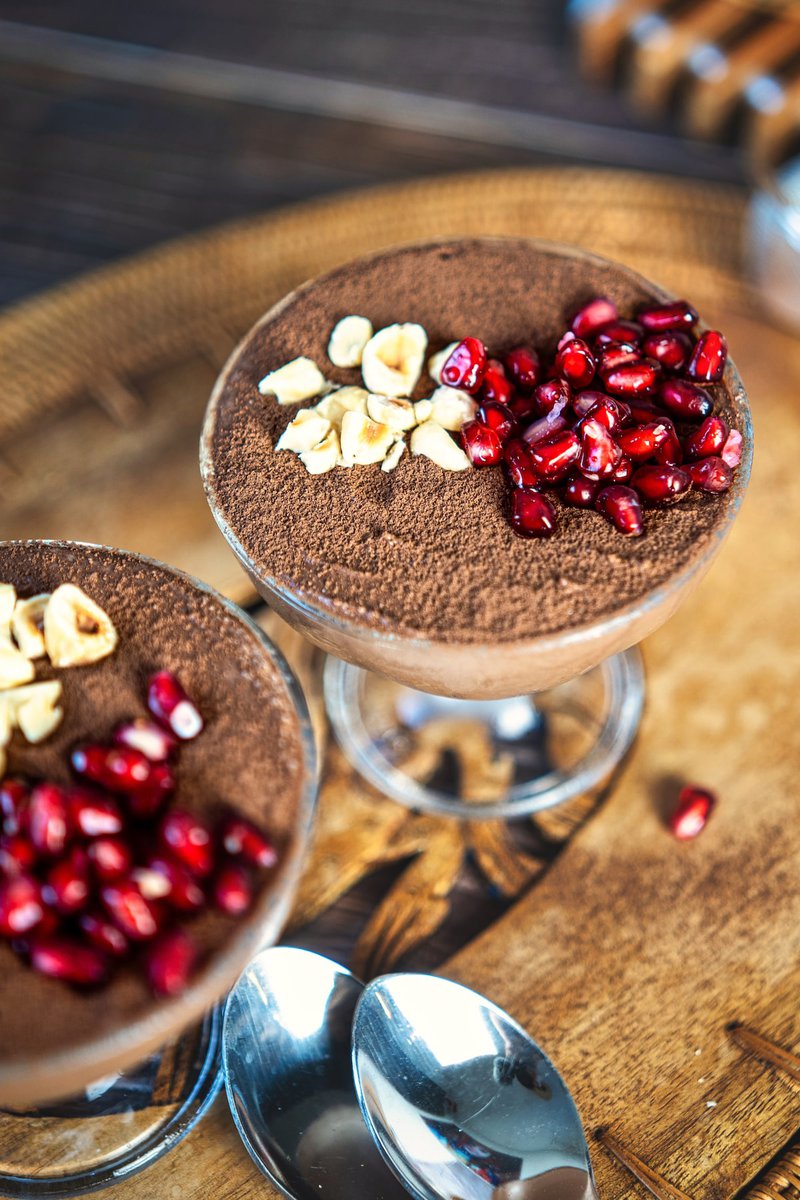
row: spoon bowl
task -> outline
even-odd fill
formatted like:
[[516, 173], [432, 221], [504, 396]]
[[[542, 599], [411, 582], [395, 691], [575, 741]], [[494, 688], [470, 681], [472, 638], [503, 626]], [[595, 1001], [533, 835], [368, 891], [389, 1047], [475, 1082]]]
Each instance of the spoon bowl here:
[[358, 1003], [353, 1028], [353, 1071], [362, 1113], [389, 1166], [417, 1200], [596, 1200], [588, 1149], [580, 1119], [567, 1087], [551, 1062], [518, 1024], [490, 1001], [463, 986], [436, 976], [402, 974], [383, 977], [368, 985]]
[[407, 1200], [407, 1194], [388, 1171], [361, 1116], [353, 1082], [351, 1059], [351, 1034], [353, 1015], [364, 986], [345, 968], [322, 956], [295, 948], [281, 947], [264, 950], [250, 963], [227, 1000], [223, 1030], [223, 1071], [231, 1112], [243, 1142], [257, 1166], [292, 1200]]

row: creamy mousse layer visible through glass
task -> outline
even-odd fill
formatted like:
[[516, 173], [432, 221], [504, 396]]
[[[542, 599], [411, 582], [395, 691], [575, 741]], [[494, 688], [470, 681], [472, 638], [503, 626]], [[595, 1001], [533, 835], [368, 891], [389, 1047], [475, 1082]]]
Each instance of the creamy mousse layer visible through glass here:
[[294, 876], [310, 813], [311, 777], [307, 727], [302, 727], [292, 683], [278, 660], [271, 658], [257, 633], [217, 596], [175, 571], [129, 553], [64, 543], [0, 543], [0, 581], [13, 583], [21, 597], [52, 591], [65, 581], [77, 584], [109, 613], [120, 638], [113, 654], [96, 664], [55, 671], [44, 658], [37, 663], [37, 679], [57, 677], [62, 681], [64, 718], [58, 729], [41, 745], [30, 745], [17, 733], [9, 746], [7, 775], [66, 784], [74, 782], [69, 765], [70, 751], [77, 742], [108, 741], [117, 723], [147, 714], [144, 699], [149, 675], [163, 668], [176, 673], [205, 716], [202, 736], [181, 745], [175, 803], [213, 823], [225, 810], [239, 811], [268, 832], [279, 850], [279, 866], [257, 879], [259, 891], [248, 915], [235, 921], [210, 907], [186, 926], [204, 954], [184, 993], [172, 1000], [154, 1000], [140, 969], [124, 964], [101, 991], [81, 993], [35, 973], [0, 940], [0, 1104], [16, 1104], [68, 1092], [146, 1056], [218, 1000], [265, 938], [276, 936], [288, 902], [287, 884]]
[[[507, 487], [500, 467], [449, 473], [425, 458], [406, 455], [389, 474], [372, 465], [338, 469], [312, 477], [295, 454], [275, 451], [276, 441], [298, 410], [257, 392], [261, 377], [300, 355], [310, 357], [335, 385], [362, 385], [360, 371], [332, 367], [325, 352], [332, 327], [346, 314], [366, 315], [375, 329], [397, 322], [419, 322], [429, 334], [429, 353], [470, 334], [481, 339], [495, 355], [525, 341], [548, 355], [577, 307], [594, 295], [607, 295], [627, 317], [641, 304], [671, 298], [627, 268], [578, 250], [523, 240], [479, 239], [399, 248], [345, 266], [293, 292], [258, 323], [231, 358], [211, 399], [201, 450], [206, 488], [215, 517], [260, 591], [279, 611], [330, 652], [425, 690], [457, 696], [498, 697], [553, 686], [639, 640], [666, 619], [708, 566], [740, 502], [750, 466], [750, 427], [746, 399], [733, 366], [710, 390], [717, 413], [745, 435], [745, 453], [732, 490], [724, 495], [693, 494], [670, 509], [647, 511], [645, 536], [625, 539], [600, 515], [558, 504], [559, 532], [549, 540], [529, 541], [516, 536], [506, 519]], [[424, 373], [411, 398], [428, 396], [436, 383]]]

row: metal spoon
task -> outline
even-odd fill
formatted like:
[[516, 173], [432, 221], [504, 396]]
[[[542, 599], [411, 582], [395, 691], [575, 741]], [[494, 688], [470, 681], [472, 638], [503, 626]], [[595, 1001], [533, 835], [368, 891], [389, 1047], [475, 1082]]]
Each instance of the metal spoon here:
[[353, 1027], [353, 1063], [356, 1087], [364, 1117], [391, 1168], [416, 1200], [589, 1200], [597, 1200], [586, 1140], [575, 1105], [557, 1070], [521, 1027], [490, 1001], [463, 986], [435, 976], [404, 974], [379, 978], [366, 988], [358, 1004]]
[[223, 1028], [223, 1074], [232, 1115], [247, 1150], [259, 1168], [292, 1200], [408, 1200], [407, 1194], [386, 1167], [361, 1116], [354, 1088], [351, 1060], [351, 1020], [364, 986], [346, 969], [324, 957], [299, 949], [281, 947], [264, 950], [252, 961], [227, 999]]

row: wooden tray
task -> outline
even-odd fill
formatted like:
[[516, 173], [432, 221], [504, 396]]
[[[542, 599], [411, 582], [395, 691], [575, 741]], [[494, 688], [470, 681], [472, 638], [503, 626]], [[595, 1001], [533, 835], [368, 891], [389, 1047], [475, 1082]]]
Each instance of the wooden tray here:
[[[800, 1198], [800, 1149], [790, 1146], [800, 1122], [800, 1016], [797, 1011], [800, 899], [794, 791], [800, 743], [791, 701], [800, 650], [795, 594], [799, 555], [793, 515], [800, 501], [800, 345], [766, 323], [741, 277], [739, 254], [743, 198], [734, 191], [616, 173], [550, 170], [448, 178], [312, 204], [176, 244], [25, 304], [0, 319], [0, 352], [6, 388], [0, 431], [4, 471], [0, 536], [71, 536], [120, 544], [161, 556], [246, 599], [250, 592], [206, 512], [195, 461], [197, 432], [215, 366], [252, 317], [303, 278], [359, 253], [396, 242], [443, 234], [507, 232], [573, 242], [627, 261], [664, 285], [694, 297], [708, 320], [724, 326], [753, 401], [758, 447], [752, 490], [726, 550], [696, 595], [647, 646], [648, 709], [639, 744], [612, 794], [545, 873], [533, 862], [527, 877], [539, 879], [508, 914], [443, 968], [505, 1006], [534, 1033], [562, 1069], [589, 1129], [605, 1128], [592, 1153], [603, 1200], [646, 1195], [716, 1200]], [[173, 1153], [113, 1193], [122, 1198], [273, 1195], [239, 1143], [222, 1101]], [[704, 781], [721, 795], [720, 811], [698, 842], [681, 846], [664, 832], [659, 810], [677, 778]], [[397, 845], [421, 872], [430, 861], [385, 804], [360, 792], [361, 813], [373, 813], [377, 862]], [[347, 830], [329, 817], [321, 835], [347, 841]], [[562, 836], [577, 824], [590, 805], [565, 820]], [[305, 650], [293, 648], [303, 671]]]

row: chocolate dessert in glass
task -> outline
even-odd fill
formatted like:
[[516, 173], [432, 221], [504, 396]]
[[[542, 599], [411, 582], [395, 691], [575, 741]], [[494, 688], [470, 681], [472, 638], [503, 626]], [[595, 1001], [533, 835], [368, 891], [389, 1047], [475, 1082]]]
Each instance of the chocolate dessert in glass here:
[[[667, 620], [703, 577], [729, 531], [747, 486], [753, 437], [745, 392], [718, 331], [706, 330], [693, 309], [623, 266], [580, 250], [527, 240], [468, 238], [391, 249], [336, 269], [296, 290], [261, 318], [230, 358], [212, 394], [201, 442], [201, 467], [207, 498], [219, 527], [264, 600], [327, 653], [324, 690], [331, 723], [354, 766], [381, 790], [413, 808], [476, 817], [521, 816], [563, 801], [603, 781], [634, 740], [645, 692], [637, 644]], [[514, 759], [512, 784], [496, 802], [472, 797], [467, 810], [454, 781], [423, 780], [404, 768], [413, 732], [430, 721], [481, 721], [499, 752]]]

